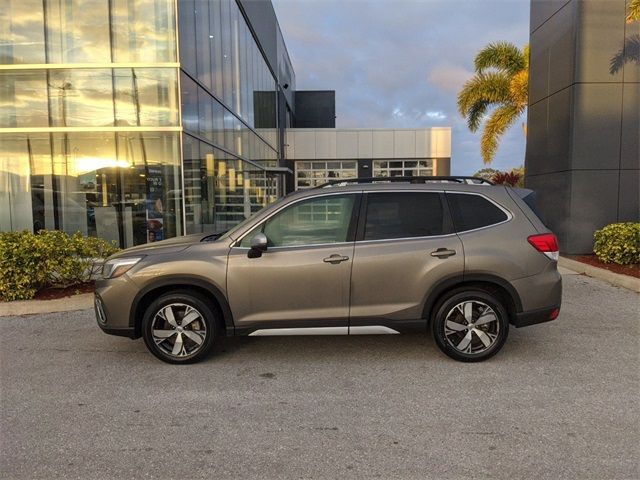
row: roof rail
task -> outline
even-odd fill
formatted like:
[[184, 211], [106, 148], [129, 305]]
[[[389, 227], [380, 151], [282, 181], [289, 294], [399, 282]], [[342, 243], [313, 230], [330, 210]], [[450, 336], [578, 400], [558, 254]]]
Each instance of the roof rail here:
[[355, 178], [347, 178], [332, 180], [318, 186], [314, 187], [315, 189], [344, 184], [373, 183], [376, 182], [404, 182], [417, 184], [418, 183], [437, 182], [446, 182], [466, 184], [479, 184], [494, 185], [493, 182], [480, 177], [466, 176], [397, 176], [393, 177], [377, 177]]

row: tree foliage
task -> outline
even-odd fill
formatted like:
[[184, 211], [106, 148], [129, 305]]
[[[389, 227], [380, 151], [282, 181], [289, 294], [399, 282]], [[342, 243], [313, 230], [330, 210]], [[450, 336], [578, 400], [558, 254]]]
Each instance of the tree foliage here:
[[467, 122], [469, 129], [475, 133], [484, 121], [484, 128], [481, 141], [481, 153], [485, 164], [491, 163], [497, 150], [500, 139], [507, 129], [513, 125], [526, 109], [528, 100], [528, 77], [529, 55], [528, 46], [521, 50], [516, 46], [508, 42], [496, 42], [488, 45], [477, 54], [474, 61], [476, 74], [465, 84], [458, 96], [458, 109]]

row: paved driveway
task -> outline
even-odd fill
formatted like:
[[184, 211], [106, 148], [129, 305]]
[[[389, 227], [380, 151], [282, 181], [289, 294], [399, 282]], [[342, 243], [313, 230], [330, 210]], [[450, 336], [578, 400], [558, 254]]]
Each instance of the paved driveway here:
[[429, 336], [275, 337], [233, 339], [209, 361], [191, 366], [167, 366], [146, 353], [143, 343], [101, 334], [89, 311], [1, 319], [1, 478], [254, 478], [580, 478], [608, 479], [639, 478], [639, 295], [587, 277], [566, 275], [563, 311], [555, 323], [512, 331], [503, 352], [484, 364], [460, 364], [440, 354]]

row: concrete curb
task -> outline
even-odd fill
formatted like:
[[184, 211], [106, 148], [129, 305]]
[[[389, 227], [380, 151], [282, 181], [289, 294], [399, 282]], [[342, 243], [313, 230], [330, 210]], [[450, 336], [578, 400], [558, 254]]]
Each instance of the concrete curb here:
[[53, 300], [33, 300], [6, 302], [0, 302], [0, 317], [60, 312], [89, 309], [93, 307], [93, 293], [86, 293]]
[[640, 293], [640, 279], [626, 275], [618, 274], [602, 268], [597, 267], [573, 260], [564, 257], [560, 257], [558, 262], [559, 266], [572, 270], [579, 273], [583, 273], [589, 276], [603, 280], [614, 285], [622, 287]]

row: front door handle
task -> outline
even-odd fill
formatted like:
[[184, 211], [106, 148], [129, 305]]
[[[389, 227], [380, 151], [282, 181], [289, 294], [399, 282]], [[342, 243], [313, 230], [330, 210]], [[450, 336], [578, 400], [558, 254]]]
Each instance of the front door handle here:
[[328, 257], [323, 259], [323, 262], [328, 263], [334, 264], [338, 264], [344, 261], [350, 260], [348, 256], [344, 256], [337, 254], [333, 254]]
[[438, 248], [438, 249], [431, 252], [430, 255], [433, 257], [443, 258], [447, 258], [456, 254], [456, 251], [451, 249], [443, 248]]

